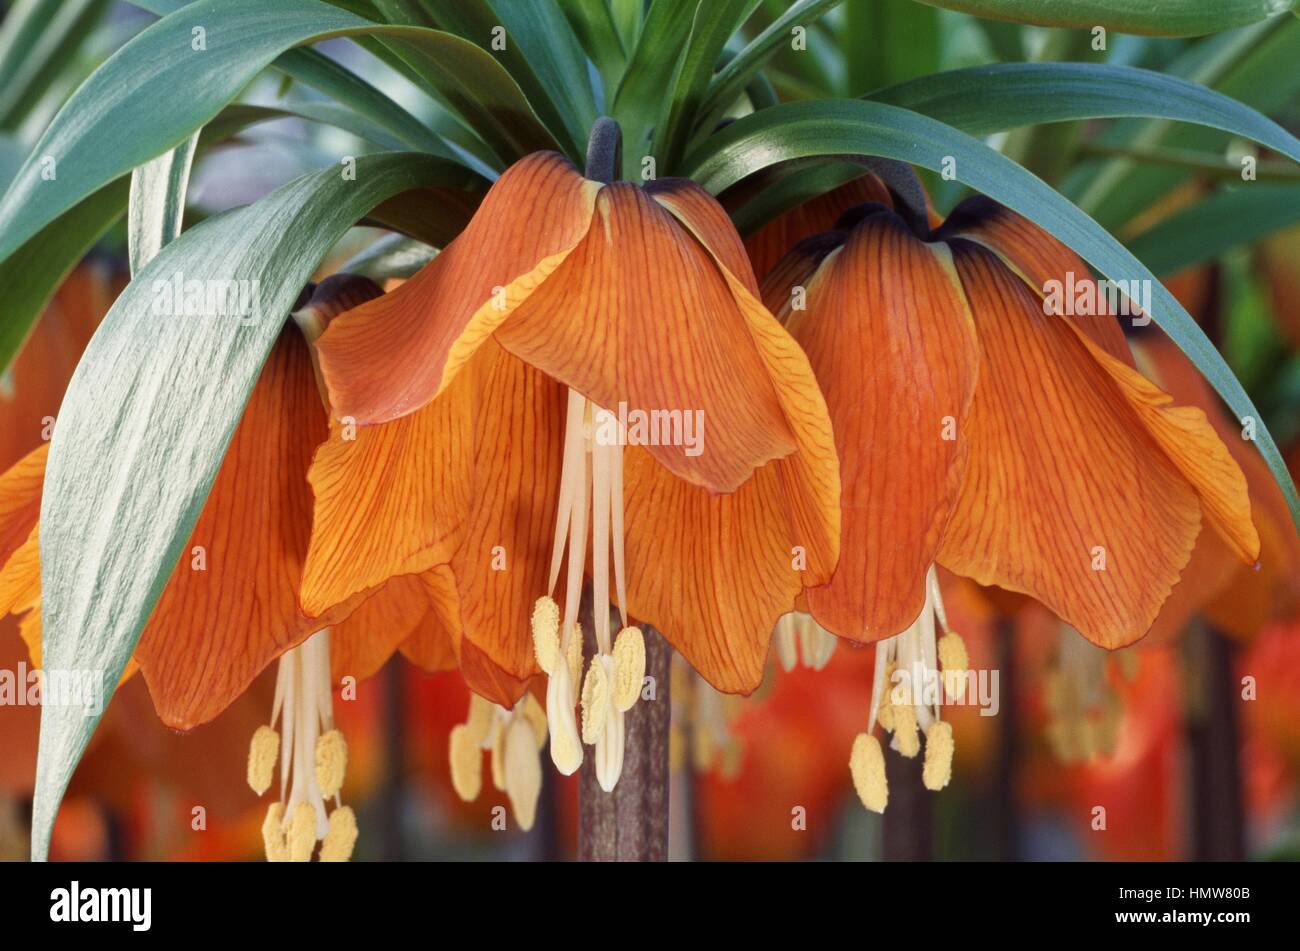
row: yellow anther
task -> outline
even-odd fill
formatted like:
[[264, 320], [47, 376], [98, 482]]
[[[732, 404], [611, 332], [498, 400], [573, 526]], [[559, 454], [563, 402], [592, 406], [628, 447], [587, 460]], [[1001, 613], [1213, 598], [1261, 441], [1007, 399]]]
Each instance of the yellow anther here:
[[[894, 710], [892, 701], [893, 675], [896, 668], [895, 664], [889, 663], [886, 667], [877, 716], [877, 720], [885, 731], [891, 732], [895, 729]], [[878, 644], [877, 649], [883, 649]]]
[[582, 676], [583, 634], [581, 624], [575, 623], [573, 630], [566, 648], [566, 656], [569, 669], [570, 683], [575, 686], [581, 682]]
[[452, 728], [449, 738], [449, 757], [451, 781], [456, 794], [465, 802], [474, 801], [480, 793], [482, 784], [481, 751], [479, 743], [475, 742], [469, 724], [460, 724]]
[[525, 694], [522, 714], [532, 728], [537, 745], [539, 749], [545, 745], [548, 732], [548, 726], [545, 711], [533, 694], [530, 692]]
[[581, 733], [583, 742], [589, 745], [595, 745], [603, 734], [608, 717], [611, 700], [611, 692], [602, 655], [592, 657], [583, 685], [581, 697]]
[[358, 837], [358, 828], [355, 815], [351, 807], [343, 806], [335, 809], [330, 815], [328, 821], [328, 829], [322, 843], [319, 858], [321, 862], [346, 862], [350, 860]]
[[288, 849], [283, 828], [283, 821], [285, 809], [283, 804], [279, 802], [271, 803], [262, 826], [262, 833], [267, 861], [272, 862], [283, 862], [288, 860]]
[[522, 830], [527, 831], [533, 827], [542, 781], [539, 757], [540, 747], [535, 741], [534, 733], [526, 720], [522, 718], [515, 718], [506, 732], [504, 755], [505, 790], [515, 817]]
[[491, 729], [494, 710], [494, 705], [480, 695], [471, 692], [469, 712], [465, 724], [470, 738], [475, 745], [481, 745], [488, 735]]
[[636, 627], [628, 627], [620, 631], [615, 641], [613, 653], [613, 701], [618, 710], [626, 712], [634, 706], [640, 696], [645, 670], [645, 651], [644, 640], [641, 630]]
[[942, 669], [946, 672], [965, 672], [969, 667], [968, 655], [962, 638], [954, 631], [950, 631], [940, 638], [937, 647], [938, 658]]
[[560, 616], [558, 604], [550, 596], [543, 596], [536, 600], [531, 620], [531, 625], [535, 654], [538, 664], [547, 675], [553, 675], [560, 655], [559, 630]]
[[341, 788], [345, 776], [347, 761], [347, 745], [342, 733], [336, 729], [332, 729], [320, 736], [317, 741], [315, 752], [315, 773], [320, 792], [325, 799], [335, 798]]
[[920, 751], [920, 739], [915, 708], [909, 704], [894, 705], [894, 736], [897, 751], [906, 758], [914, 758]]
[[862, 733], [855, 737], [851, 752], [850, 769], [856, 791], [863, 804], [868, 810], [879, 813], [884, 813], [888, 800], [888, 789], [883, 751], [878, 740], [872, 734]]
[[316, 811], [310, 803], [302, 802], [294, 807], [287, 836], [288, 860], [292, 862], [310, 862], [317, 839], [316, 832], [317, 817]]
[[935, 721], [926, 732], [925, 753], [922, 772], [923, 783], [926, 788], [933, 791], [941, 790], [950, 782], [954, 749], [954, 738], [951, 724], [945, 721]]
[[260, 796], [270, 787], [279, 751], [280, 739], [279, 735], [271, 726], [264, 725], [257, 728], [252, 737], [247, 767], [247, 777], [248, 783], [255, 793]]

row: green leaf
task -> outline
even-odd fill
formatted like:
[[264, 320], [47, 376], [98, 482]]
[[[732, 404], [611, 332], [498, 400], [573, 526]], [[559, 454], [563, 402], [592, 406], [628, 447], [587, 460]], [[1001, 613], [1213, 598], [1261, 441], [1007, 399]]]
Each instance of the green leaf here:
[[845, 29], [840, 33], [841, 45], [848, 68], [848, 96], [859, 96], [890, 84], [935, 72], [940, 66], [941, 40], [938, 11], [908, 0], [845, 0]]
[[[490, 52], [519, 86], [544, 123], [565, 145], [570, 156], [576, 158], [585, 153], [587, 134], [598, 115], [583, 50], [563, 14], [555, 3], [532, 0], [424, 0], [424, 4], [433, 12], [439, 26]], [[504, 29], [504, 49], [493, 48], [494, 31]]]
[[[472, 185], [465, 169], [437, 158], [410, 153], [388, 153], [358, 159], [356, 180], [346, 180], [332, 167], [300, 177], [253, 204], [204, 221], [164, 247], [117, 299], [90, 343], [65, 395], [50, 452], [41, 510], [41, 564], [43, 665], [47, 671], [96, 671], [106, 695], [118, 679], [200, 513], [257, 376], [293, 302], [324, 256], [354, 222], [377, 204], [416, 187]], [[32, 855], [44, 860], [58, 803], [103, 710], [91, 697], [89, 703], [43, 706], [33, 814]], [[254, 281], [255, 320], [225, 317], [162, 318], [154, 313], [155, 281], [173, 281], [178, 274], [186, 281]]]
[[[370, 127], [378, 126], [386, 130], [407, 146], [450, 158], [455, 155], [442, 138], [373, 85], [338, 62], [310, 48], [295, 48], [283, 53], [273, 61], [272, 66], [293, 79], [315, 89], [341, 104], [350, 107], [357, 116], [366, 118]], [[130, 0], [133, 5], [160, 17], [185, 7], [187, 0]], [[340, 125], [350, 131], [356, 131], [355, 125]], [[375, 141], [371, 135], [357, 132]]]
[[[431, 82], [445, 83], [442, 89], [462, 115], [471, 116], [489, 144], [513, 157], [555, 144], [535, 119], [517, 87], [490, 55], [457, 37], [421, 28], [377, 25], [315, 0], [280, 0], [271, 12], [261, 0], [201, 0], [152, 24], [122, 48], [88, 79], [58, 114], [0, 202], [0, 219], [7, 223], [0, 236], [0, 262], [54, 218], [102, 185], [176, 146], [220, 111], [254, 76], [290, 47], [335, 36], [380, 34], [420, 62]], [[206, 49], [192, 49], [193, 28], [204, 23]], [[47, 156], [56, 161], [54, 180], [41, 176]]]
[[93, 32], [108, 5], [106, 0], [18, 0], [0, 22], [0, 128], [15, 128], [73, 57], [77, 50]]
[[808, 27], [843, 0], [796, 0], [786, 12], [775, 20], [714, 76], [706, 92], [697, 124], [699, 133], [706, 135], [715, 128], [727, 111], [762, 68], [784, 45], [793, 42], [795, 27]]
[[1250, 184], [1219, 192], [1171, 215], [1128, 242], [1129, 250], [1157, 275], [1169, 275], [1216, 258], [1235, 247], [1253, 243], [1274, 232], [1300, 222], [1300, 187], [1264, 184]]
[[1046, 26], [1088, 29], [1099, 26], [1116, 32], [1160, 36], [1196, 36], [1223, 31], [1252, 24], [1297, 7], [1297, 0], [1161, 0], [1157, 3], [1128, 0], [918, 0], [925, 4], [993, 19]]
[[619, 123], [622, 130], [625, 174], [630, 178], [644, 155], [651, 154], [651, 132], [660, 114], [666, 89], [670, 89], [690, 33], [698, 0], [652, 0], [638, 40], [630, 55], [628, 64], [612, 102], [610, 113]]
[[715, 0], [698, 5], [687, 44], [671, 86], [671, 95], [665, 100], [655, 133], [652, 151], [659, 159], [664, 169], [671, 171], [680, 159], [686, 148], [708, 85], [728, 39], [748, 18], [760, 0]]
[[397, 234], [391, 234], [379, 239], [347, 261], [339, 268], [339, 272], [360, 274], [380, 283], [393, 277], [408, 278], [430, 261], [439, 252], [428, 244]]
[[600, 75], [606, 103], [611, 99], [619, 78], [627, 61], [627, 56], [612, 9], [605, 0], [559, 0], [559, 4], [583, 48]]
[[120, 218], [127, 204], [128, 184], [126, 178], [120, 178], [87, 197], [43, 228], [16, 252], [0, 264], [0, 286], [5, 290], [0, 304], [0, 375], [8, 368], [26, 341], [34, 324], [59, 285], [102, 235]]
[[182, 228], [186, 196], [192, 163], [200, 134], [196, 133], [178, 147], [135, 169], [132, 174], [129, 194], [127, 235], [130, 272], [134, 275], [166, 245], [178, 235]]
[[1300, 142], [1272, 120], [1224, 95], [1192, 82], [1145, 69], [1097, 64], [1059, 63], [1016, 63], [973, 67], [929, 76], [873, 93], [871, 99], [919, 112], [975, 136], [1034, 124], [1094, 118], [1151, 117], [1198, 124], [1250, 138], [1300, 162]]
[[723, 129], [687, 158], [685, 173], [716, 195], [754, 173], [781, 162], [818, 156], [881, 156], [940, 171], [947, 158], [955, 160], [956, 178], [1043, 227], [1113, 281], [1134, 279], [1152, 282], [1152, 317], [1192, 361], [1240, 419], [1251, 418], [1257, 422], [1257, 446], [1283, 492], [1295, 523], [1300, 528], [1300, 499], [1276, 444], [1248, 395], [1199, 326], [1151, 272], [1104, 229], [1041, 180], [973, 137], [918, 113], [872, 101], [836, 100], [782, 104], [746, 117]]

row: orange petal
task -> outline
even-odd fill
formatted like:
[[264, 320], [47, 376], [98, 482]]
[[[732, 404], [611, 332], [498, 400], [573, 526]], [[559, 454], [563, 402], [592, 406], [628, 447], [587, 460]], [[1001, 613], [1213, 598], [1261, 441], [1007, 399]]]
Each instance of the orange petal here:
[[317, 344], [335, 415], [368, 424], [394, 419], [425, 405], [444, 389], [481, 343], [531, 289], [551, 273], [588, 231], [597, 184], [586, 181], [565, 159], [553, 153], [535, 153], [512, 165], [489, 191], [465, 231], [413, 277], [397, 289], [335, 319]]
[[[42, 489], [49, 444], [43, 443], [17, 462], [0, 476], [0, 567], [5, 566], [14, 553], [28, 541], [39, 519]], [[0, 601], [0, 615], [6, 610]]]
[[801, 204], [783, 213], [744, 239], [753, 270], [761, 282], [771, 270], [798, 242], [815, 235], [832, 230], [842, 214], [853, 206], [868, 202], [876, 202], [892, 208], [892, 200], [887, 188], [873, 175], [867, 174]]
[[[976, 196], [965, 201], [954, 210], [940, 232], [943, 237], [963, 237], [981, 244], [999, 256], [1008, 267], [1020, 276], [1040, 298], [1044, 298], [1049, 282], [1072, 279], [1077, 287], [1087, 282], [1096, 283], [1088, 266], [1072, 250], [1032, 222], [983, 196]], [[1111, 356], [1130, 366], [1134, 364], [1118, 319], [1106, 312], [1074, 319], [1074, 323]], [[1104, 295], [1096, 295], [1100, 310], [1105, 311]]]
[[[198, 522], [135, 651], [160, 717], [170, 727], [185, 730], [213, 718], [235, 699], [270, 661], [323, 625], [300, 614], [297, 596], [311, 521], [311, 496], [306, 474], [314, 447], [325, 437], [326, 424], [307, 346], [294, 326], [285, 329], [265, 364]], [[206, 570], [196, 570], [200, 557], [206, 560]]]
[[472, 689], [505, 705], [518, 698], [526, 680], [537, 672], [529, 624], [534, 601], [547, 590], [563, 453], [566, 390], [545, 375], [490, 343], [478, 356], [483, 374], [470, 450], [469, 500], [460, 513], [442, 516], [459, 524], [459, 543], [450, 561], [460, 602], [462, 672]]
[[749, 693], [761, 682], [771, 631], [778, 617], [792, 609], [804, 587], [828, 581], [840, 556], [840, 477], [829, 415], [808, 360], [796, 342], [737, 278], [724, 270], [732, 295], [748, 323], [753, 342], [773, 382], [798, 450], [761, 468], [733, 494], [716, 495], [676, 478], [642, 447], [625, 450], [625, 520], [629, 613], [659, 629], [709, 683], [726, 692]]
[[314, 496], [314, 515], [301, 592], [303, 610], [315, 617], [359, 593], [383, 584], [391, 577], [421, 573], [451, 557], [456, 525], [438, 517], [437, 508], [454, 513], [461, 507], [455, 503], [473, 489], [463, 468], [472, 462], [470, 402], [477, 396], [468, 378], [444, 398], [396, 420], [375, 426], [355, 427], [331, 420], [328, 438], [318, 447], [308, 476]]
[[336, 685], [348, 675], [360, 682], [376, 673], [392, 655], [401, 643], [416, 630], [432, 608], [419, 575], [406, 575], [392, 579], [364, 601], [344, 619], [330, 628], [330, 656], [333, 681]]
[[953, 254], [972, 309], [981, 350], [980, 374], [967, 426], [969, 449], [964, 482], [940, 552], [940, 563], [959, 574], [1033, 596], [1096, 643], [1113, 649], [1144, 636], [1190, 557], [1200, 523], [1198, 496], [1154, 440], [1110, 372], [1103, 368], [1083, 337], [1058, 317], [1044, 316], [1039, 299], [992, 254], [976, 245], [956, 241]]
[[678, 178], [654, 180], [645, 186], [645, 192], [682, 222], [724, 267], [746, 287], [753, 296], [758, 296], [758, 286], [745, 246], [725, 210], [709, 193], [688, 179]]
[[[807, 599], [817, 620], [832, 632], [864, 642], [899, 633], [917, 617], [925, 601], [925, 577], [936, 556], [961, 480], [966, 443], [960, 437], [976, 385], [978, 353], [974, 327], [947, 248], [918, 241], [898, 217], [885, 211], [862, 221], [807, 285], [807, 309], [790, 313], [786, 324], [807, 353], [829, 406], [841, 468], [842, 545], [839, 566], [830, 584], [810, 590]], [[770, 307], [789, 302], [789, 289], [765, 284]]]
[[699, 413], [707, 427], [700, 453], [693, 455], [682, 445], [652, 445], [646, 448], [676, 476], [718, 492], [733, 492], [757, 466], [790, 453], [795, 445], [777, 393], [725, 277], [711, 253], [663, 207], [629, 182], [604, 187], [597, 198], [597, 215], [589, 234], [496, 332], [496, 340], [509, 351], [615, 413], [623, 403], [629, 412], [679, 411]]
[[440, 566], [420, 576], [430, 608], [422, 620], [400, 645], [400, 650], [407, 659], [429, 673], [457, 668], [459, 662], [458, 655], [461, 634], [460, 603], [453, 574], [448, 566]]
[[1246, 477], [1200, 407], [1175, 405], [1172, 397], [1123, 362], [1113, 358], [1080, 329], [1077, 322], [1070, 322], [1070, 326], [1110, 376], [1153, 438], [1196, 491], [1205, 517], [1243, 562], [1252, 566], [1259, 557], [1260, 540], [1252, 520]]
[[112, 302], [113, 294], [102, 268], [92, 264], [82, 264], [67, 276], [38, 320], [5, 378], [0, 381], [0, 413], [4, 421], [0, 428], [0, 469], [6, 469], [43, 440], [49, 440], [49, 425], [57, 417], [66, 386], [96, 326]]

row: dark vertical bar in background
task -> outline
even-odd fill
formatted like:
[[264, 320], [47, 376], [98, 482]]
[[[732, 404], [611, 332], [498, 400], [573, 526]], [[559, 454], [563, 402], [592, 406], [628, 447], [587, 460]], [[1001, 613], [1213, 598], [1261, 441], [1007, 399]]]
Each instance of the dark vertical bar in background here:
[[1198, 861], [1242, 861], [1246, 852], [1241, 769], [1238, 687], [1234, 669], [1234, 650], [1229, 638], [1205, 623], [1195, 623], [1187, 633], [1187, 658], [1194, 695], [1188, 705], [1186, 730], [1189, 750], [1190, 801], [1192, 859]]

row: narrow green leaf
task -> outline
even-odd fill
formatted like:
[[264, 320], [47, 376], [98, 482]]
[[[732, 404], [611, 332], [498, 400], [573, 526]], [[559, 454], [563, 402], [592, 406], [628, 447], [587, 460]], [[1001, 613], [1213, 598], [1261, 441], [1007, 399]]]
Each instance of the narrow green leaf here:
[[610, 112], [622, 127], [624, 168], [629, 177], [638, 169], [642, 157], [651, 153], [651, 134], [663, 104], [665, 90], [670, 89], [690, 33], [699, 0], [652, 0], [638, 39], [613, 100]]
[[653, 151], [666, 171], [671, 172], [684, 153], [707, 88], [728, 39], [748, 18], [760, 0], [715, 0], [715, 2], [700, 4], [696, 11], [687, 44], [671, 86], [671, 95], [665, 100], [654, 136]]
[[976, 136], [1033, 124], [1095, 118], [1146, 117], [1174, 120], [1206, 126], [1250, 138], [1300, 162], [1300, 142], [1272, 120], [1224, 95], [1192, 82], [1145, 69], [1097, 64], [1061, 63], [1016, 63], [973, 67], [929, 76], [880, 91], [869, 98], [918, 112]]
[[1284, 494], [1296, 525], [1300, 528], [1300, 498], [1277, 447], [1250, 398], [1202, 330], [1154, 275], [1103, 228], [1045, 183], [978, 140], [926, 116], [886, 104], [869, 101], [837, 100], [782, 104], [741, 119], [721, 130], [686, 160], [686, 173], [716, 195], [754, 173], [781, 162], [816, 156], [874, 155], [890, 158], [938, 171], [952, 158], [957, 179], [1042, 226], [1111, 280], [1144, 280], [1152, 283], [1152, 317], [1188, 356], [1239, 418], [1256, 420], [1257, 445]]
[[1224, 31], [1258, 22], [1296, 8], [1298, 0], [1161, 0], [1157, 3], [1128, 0], [918, 0], [925, 4], [993, 19], [1046, 26], [1088, 29], [1099, 26], [1116, 32], [1161, 36], [1197, 36]]
[[438, 252], [431, 245], [397, 234], [392, 234], [379, 239], [347, 261], [339, 268], [340, 272], [360, 274], [380, 283], [390, 278], [408, 278], [430, 261]]
[[775, 20], [714, 76], [706, 92], [697, 123], [697, 131], [706, 136], [714, 128], [739, 96], [768, 61], [785, 44], [793, 43], [797, 38], [795, 31], [798, 27], [806, 28], [839, 4], [843, 0], [796, 0], [786, 12]]
[[[295, 298], [323, 257], [357, 219], [379, 203], [416, 187], [472, 185], [472, 177], [461, 166], [410, 152], [360, 157], [355, 180], [346, 180], [333, 168], [304, 175], [250, 206], [216, 216], [181, 234], [147, 265], [116, 301], [86, 350], [65, 397], [51, 447], [41, 510], [41, 563], [43, 662], [46, 671], [96, 672], [102, 693], [81, 703], [43, 705], [33, 816], [32, 855], [44, 860], [56, 810], [76, 764], [199, 515], [261, 367]], [[186, 282], [251, 282], [252, 319], [229, 316], [169, 317], [155, 314], [156, 282], [172, 282], [179, 276]]]
[[[273, 61], [272, 66], [294, 80], [302, 83], [351, 108], [358, 116], [365, 117], [372, 126], [382, 127], [406, 146], [420, 149], [442, 157], [453, 158], [454, 154], [443, 138], [369, 82], [338, 62], [310, 48], [295, 48], [283, 53]], [[183, 8], [188, 0], [129, 0], [133, 5], [161, 17]], [[369, 133], [362, 136], [376, 141]], [[340, 126], [354, 131], [354, 126]]]
[[199, 137], [197, 132], [178, 147], [137, 168], [132, 173], [129, 193], [127, 237], [130, 272], [133, 276], [181, 231], [190, 172]]
[[0, 286], [5, 290], [0, 302], [0, 375], [5, 372], [26, 342], [37, 319], [61, 283], [96, 242], [122, 215], [127, 203], [128, 184], [126, 178], [119, 178], [87, 197], [43, 228], [16, 252], [0, 264]]
[[846, 0], [843, 8], [845, 25], [840, 34], [842, 52], [848, 67], [846, 94], [859, 96], [888, 85], [932, 73], [940, 68], [941, 41], [938, 10], [908, 0]]
[[[445, 83], [443, 91], [462, 115], [471, 115], [489, 143], [513, 157], [555, 144], [533, 115], [518, 88], [490, 55], [456, 36], [419, 28], [377, 25], [315, 0], [280, 0], [271, 11], [259, 0], [201, 0], [152, 24], [122, 48], [88, 79], [58, 114], [0, 202], [0, 219], [7, 225], [0, 234], [0, 262], [53, 219], [99, 187], [177, 145], [214, 116], [258, 73], [289, 48], [334, 36], [380, 34], [420, 60], [431, 80]], [[196, 24], [203, 24], [202, 49], [197, 49]]]
[[579, 41], [601, 77], [606, 104], [611, 100], [619, 78], [627, 61], [627, 56], [612, 9], [604, 0], [559, 0], [559, 4]]
[[0, 22], [0, 128], [15, 128], [67, 64], [94, 30], [108, 5], [107, 0], [18, 0]]
[[587, 135], [596, 118], [595, 102], [583, 51], [567, 20], [554, 2], [531, 0], [423, 0], [434, 13], [439, 26], [488, 51], [521, 88], [529, 103], [556, 137], [565, 143], [569, 155], [576, 158], [585, 152]]
[[1293, 185], [1252, 184], [1222, 191], [1170, 216], [1128, 242], [1129, 250], [1157, 275], [1172, 275], [1182, 270], [1214, 259], [1235, 247], [1251, 244], [1274, 232], [1300, 222], [1300, 187]]

